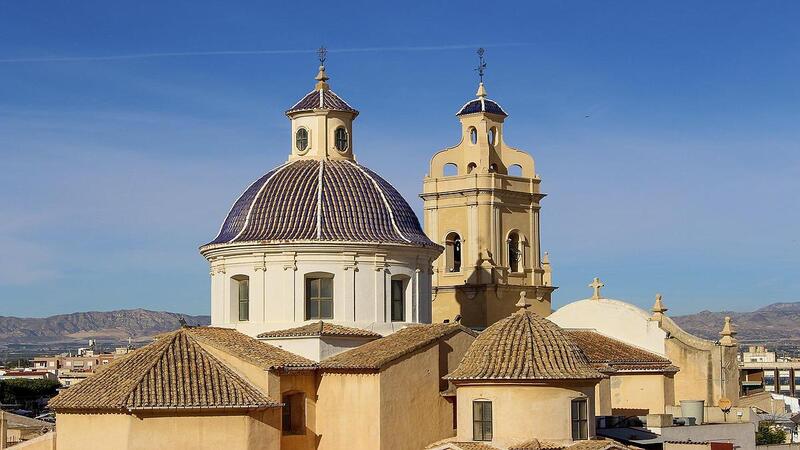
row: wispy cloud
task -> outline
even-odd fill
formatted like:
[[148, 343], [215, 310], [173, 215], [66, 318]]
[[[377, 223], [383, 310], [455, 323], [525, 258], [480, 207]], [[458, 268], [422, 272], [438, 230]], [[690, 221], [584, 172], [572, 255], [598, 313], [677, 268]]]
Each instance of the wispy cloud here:
[[[26, 63], [79, 62], [129, 60], [163, 58], [190, 57], [221, 56], [271, 55], [294, 54], [303, 54], [314, 53], [318, 49], [267, 49], [259, 50], [250, 50], [197, 51], [187, 52], [160, 52], [107, 55], [71, 56], [45, 56], [6, 58], [0, 59], [1, 64]], [[534, 44], [521, 42], [513, 42], [511, 43], [439, 45], [423, 46], [366, 47], [346, 48], [336, 48], [326, 49], [331, 53], [393, 52], [436, 51], [442, 51], [472, 49], [479, 47], [490, 48], [527, 46]]]

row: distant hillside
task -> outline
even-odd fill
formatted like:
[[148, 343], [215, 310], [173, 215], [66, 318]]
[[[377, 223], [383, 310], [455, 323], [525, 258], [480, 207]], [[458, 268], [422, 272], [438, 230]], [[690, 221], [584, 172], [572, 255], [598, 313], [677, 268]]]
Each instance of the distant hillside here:
[[682, 328], [689, 332], [705, 338], [714, 340], [718, 339], [724, 320], [724, 316], [730, 316], [738, 333], [737, 338], [743, 341], [765, 343], [790, 340], [800, 340], [800, 301], [791, 303], [777, 303], [766, 306], [751, 312], [743, 312], [723, 311], [719, 312], [703, 311], [694, 314], [672, 317]]
[[44, 318], [23, 318], [0, 316], [0, 343], [45, 343], [81, 341], [91, 338], [108, 341], [125, 341], [129, 336], [136, 340], [142, 340], [159, 333], [176, 329], [179, 325], [179, 318], [183, 317], [190, 325], [206, 325], [210, 323], [210, 316], [194, 316], [168, 312], [134, 309], [103, 312], [81, 312], [52, 316]]

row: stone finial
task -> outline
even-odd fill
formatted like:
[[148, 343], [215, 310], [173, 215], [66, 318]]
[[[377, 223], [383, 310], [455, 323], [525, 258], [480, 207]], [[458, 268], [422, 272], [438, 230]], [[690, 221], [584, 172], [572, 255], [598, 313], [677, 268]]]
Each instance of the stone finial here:
[[476, 96], [480, 98], [488, 96], [483, 82], [480, 82], [479, 85], [477, 92], [476, 91]]
[[600, 299], [601, 297], [601, 288], [605, 286], [604, 285], [599, 278], [600, 277], [595, 277], [592, 282], [587, 286], [593, 289], [593, 294], [591, 298], [591, 299], [596, 300]]
[[734, 338], [737, 333], [734, 329], [730, 316], [726, 316], [723, 328], [720, 334], [721, 338], [719, 342], [724, 346], [736, 346], [738, 341]]
[[320, 64], [318, 75], [314, 78], [318, 81], [315, 86], [315, 90], [328, 90], [329, 86], [327, 82], [329, 79], [325, 71], [325, 66]]
[[515, 306], [519, 307], [523, 311], [530, 307], [531, 305], [528, 301], [526, 297], [526, 292], [521, 290], [520, 294], [520, 298], [518, 302], [517, 302]]
[[664, 313], [669, 309], [664, 306], [662, 299], [662, 295], [659, 293], [657, 294], [656, 295], [656, 299], [653, 307], [652, 308], [652, 312], [656, 314], [662, 314]]
[[552, 275], [552, 268], [549, 259], [549, 252], [544, 252], [541, 264], [543, 271], [544, 271], [543, 276], [543, 286], [553, 286]]

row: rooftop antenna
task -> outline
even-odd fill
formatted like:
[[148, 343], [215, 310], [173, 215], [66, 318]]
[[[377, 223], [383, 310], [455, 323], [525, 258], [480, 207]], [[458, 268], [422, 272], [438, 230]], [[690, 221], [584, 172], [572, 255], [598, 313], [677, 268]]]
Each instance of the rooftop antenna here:
[[478, 48], [477, 53], [479, 57], [479, 66], [474, 70], [478, 71], [480, 83], [483, 83], [483, 79], [485, 71], [487, 65], [484, 58], [485, 49], [481, 47], [482, 48]]

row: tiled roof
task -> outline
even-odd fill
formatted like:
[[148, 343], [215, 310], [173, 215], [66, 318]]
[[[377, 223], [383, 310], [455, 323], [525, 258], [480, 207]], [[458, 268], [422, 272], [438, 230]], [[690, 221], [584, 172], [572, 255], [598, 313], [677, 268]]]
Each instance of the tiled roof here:
[[592, 330], [584, 329], [570, 329], [564, 331], [586, 355], [590, 363], [597, 368], [609, 368], [626, 371], [662, 371], [673, 372], [678, 370], [667, 358]]
[[563, 332], [558, 326], [530, 311], [522, 309], [490, 326], [478, 336], [467, 351], [458, 367], [444, 378], [452, 380], [545, 380], [568, 379], [598, 379], [606, 377], [591, 367], [585, 355]]
[[323, 109], [349, 112], [357, 115], [359, 112], [348, 104], [336, 94], [332, 91], [328, 89], [316, 89], [310, 92], [288, 110], [286, 112], [287, 115], [301, 111], [308, 111], [316, 109]]
[[415, 246], [437, 247], [424, 233], [414, 212], [403, 198], [391, 185], [369, 169], [349, 160], [296, 160], [275, 168], [250, 186], [233, 205], [216, 238], [208, 245], [254, 241], [266, 243], [303, 242], [359, 242], [375, 244], [385, 243]]
[[253, 338], [233, 329], [214, 327], [189, 327], [185, 329], [198, 341], [216, 348], [262, 368], [266, 370], [279, 369], [300, 369], [317, 367], [315, 362], [301, 356]]
[[383, 336], [372, 331], [357, 328], [347, 327], [322, 321], [307, 324], [302, 326], [289, 329], [269, 331], [262, 333], [256, 337], [260, 338], [289, 337], [305, 337], [322, 336], [379, 338]]
[[75, 410], [120, 410], [124, 411], [185, 408], [190, 409], [254, 409], [280, 406], [199, 345], [194, 335], [185, 327], [174, 332], [164, 335], [155, 342], [133, 352], [125, 358], [115, 360], [103, 370], [82, 382], [62, 391], [50, 401], [49, 406], [56, 411]]
[[499, 115], [506, 117], [509, 116], [498, 103], [492, 100], [481, 97], [470, 101], [463, 105], [457, 114], [457, 116], [482, 112]]
[[410, 325], [392, 334], [323, 360], [319, 367], [324, 370], [342, 369], [347, 370], [356, 370], [360, 369], [373, 370], [378, 370], [395, 360], [401, 357], [414, 352], [431, 344], [439, 339], [457, 332], [462, 331], [475, 335], [473, 331], [458, 324], [452, 323], [429, 324]]

